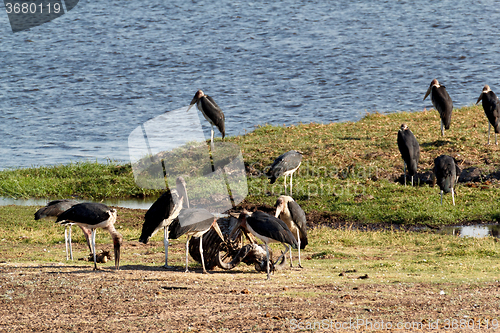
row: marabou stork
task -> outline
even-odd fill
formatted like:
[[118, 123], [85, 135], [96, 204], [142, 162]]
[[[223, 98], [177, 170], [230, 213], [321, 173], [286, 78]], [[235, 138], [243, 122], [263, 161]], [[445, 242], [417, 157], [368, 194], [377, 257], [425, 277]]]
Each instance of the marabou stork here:
[[417, 167], [419, 160], [420, 155], [420, 151], [419, 144], [414, 135], [411, 131], [406, 124], [402, 124], [400, 129], [398, 132], [397, 141], [398, 147], [404, 161], [404, 182], [406, 187], [406, 168], [408, 168], [408, 175], [411, 176], [411, 182], [413, 187], [413, 178], [417, 171]]
[[116, 221], [117, 213], [116, 209], [110, 209], [107, 205], [100, 203], [81, 203], [73, 206], [61, 214], [57, 218], [56, 223], [64, 225], [72, 223], [82, 226], [91, 230], [91, 242], [94, 261], [94, 270], [97, 270], [95, 237], [97, 228], [101, 228], [107, 230], [110, 234], [113, 240], [115, 260], [115, 269], [119, 271], [120, 251], [123, 237], [115, 230], [114, 224]]
[[287, 186], [286, 183], [286, 177], [290, 174], [290, 195], [293, 195], [292, 188], [292, 180], [293, 174], [299, 167], [301, 163], [302, 159], [302, 153], [295, 150], [291, 150], [277, 157], [266, 173], [267, 177], [270, 179], [270, 183], [273, 184], [276, 180], [278, 178], [283, 175], [284, 179], [285, 195]]
[[[304, 247], [308, 244], [307, 233], [306, 217], [305, 213], [299, 205], [294, 201], [292, 197], [288, 196], [280, 196], [277, 200], [275, 205], [276, 209], [275, 217], [281, 219], [288, 227], [294, 236], [298, 244], [299, 267], [302, 268], [301, 261], [300, 250], [306, 248]], [[290, 251], [290, 265], [292, 268], [292, 251]]]
[[223, 140], [225, 136], [225, 118], [224, 114], [221, 109], [216, 103], [210, 96], [204, 94], [202, 90], [198, 90], [191, 101], [187, 111], [195, 104], [196, 104], [198, 110], [201, 111], [206, 120], [211, 124], [211, 149], [213, 150], [214, 146], [213, 142], [214, 138], [214, 124], [218, 129], [222, 136]]
[[267, 279], [270, 279], [269, 249], [268, 243], [277, 242], [281, 243], [285, 246], [286, 250], [276, 262], [277, 262], [290, 250], [290, 246], [296, 249], [297, 247], [297, 242], [290, 230], [284, 222], [277, 218], [261, 211], [257, 211], [253, 213], [251, 213], [245, 210], [239, 215], [237, 228], [233, 229], [230, 239], [239, 227], [245, 232], [249, 232], [264, 242], [266, 246], [267, 274]]
[[453, 205], [455, 205], [454, 194], [454, 188], [458, 180], [461, 171], [456, 162], [455, 159], [450, 156], [446, 155], [441, 155], [434, 160], [434, 166], [433, 171], [436, 178], [437, 183], [441, 190], [441, 205], [443, 198], [443, 193], [450, 193], [451, 191], [452, 197]]
[[[49, 202], [46, 206], [39, 209], [35, 214], [35, 220], [44, 219], [51, 219], [56, 220], [59, 215], [73, 206], [79, 203], [78, 201], [66, 199], [56, 200]], [[66, 254], [67, 260], [73, 260], [72, 246], [71, 233], [71, 224], [65, 225], [65, 244]], [[90, 250], [92, 250], [90, 243], [90, 239], [91, 231], [83, 226], [79, 225], [83, 232]], [[68, 256], [68, 246], [69, 248], [69, 259]]]
[[187, 208], [189, 209], [182, 209], [172, 225], [170, 233], [171, 239], [176, 239], [185, 234], [187, 235], [186, 246], [186, 265], [185, 272], [189, 272], [188, 268], [189, 242], [190, 238], [195, 237], [200, 237], [199, 249], [203, 268], [203, 273], [207, 273], [205, 267], [202, 244], [203, 242], [202, 236], [212, 228], [213, 228], [224, 242], [224, 237], [214, 216], [210, 212], [205, 209]]
[[488, 146], [490, 143], [490, 134], [491, 126], [493, 125], [495, 133], [495, 144], [498, 145], [497, 134], [500, 133], [500, 102], [496, 94], [492, 91], [488, 85], [485, 85], [476, 103], [482, 100], [482, 105], [485, 113], [489, 121], [488, 128]]
[[452, 100], [446, 90], [445, 85], [440, 85], [437, 79], [433, 79], [424, 97], [424, 101], [429, 94], [433, 105], [439, 113], [441, 121], [441, 132], [444, 137], [444, 129], [449, 129], [451, 122], [451, 117], [453, 106]]
[[[169, 189], [156, 200], [146, 213], [144, 219], [141, 236], [138, 240], [146, 245], [148, 241], [159, 229], [164, 228], [165, 268], [168, 267], [169, 226], [179, 214], [182, 208], [183, 197], [180, 197], [177, 189]], [[178, 182], [178, 185], [183, 183]]]

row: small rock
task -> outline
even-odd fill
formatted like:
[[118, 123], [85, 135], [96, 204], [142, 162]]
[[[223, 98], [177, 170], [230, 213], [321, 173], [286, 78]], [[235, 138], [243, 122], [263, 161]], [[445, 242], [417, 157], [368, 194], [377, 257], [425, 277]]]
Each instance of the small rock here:
[[250, 291], [246, 288], [242, 290], [241, 293], [244, 294], [249, 294], [252, 292]]

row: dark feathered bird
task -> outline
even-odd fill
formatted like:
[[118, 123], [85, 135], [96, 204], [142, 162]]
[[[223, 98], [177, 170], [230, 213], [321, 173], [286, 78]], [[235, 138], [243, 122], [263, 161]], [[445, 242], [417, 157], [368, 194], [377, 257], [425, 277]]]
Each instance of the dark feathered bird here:
[[[270, 276], [269, 250], [268, 243], [277, 242], [281, 243], [285, 246], [286, 250], [276, 262], [277, 262], [290, 250], [290, 246], [295, 249], [298, 247], [297, 242], [286, 224], [281, 220], [264, 212], [258, 211], [251, 213], [244, 210], [239, 216], [238, 222], [237, 226], [247, 232], [249, 232], [264, 242], [266, 246], [267, 270], [267, 280]], [[235, 228], [229, 237], [231, 238], [238, 228]]]
[[205, 118], [211, 125], [211, 147], [213, 150], [214, 131], [213, 127], [216, 126], [222, 135], [223, 140], [225, 136], [225, 118], [224, 114], [221, 109], [216, 103], [210, 96], [204, 94], [202, 90], [198, 90], [194, 96], [188, 108], [188, 111], [195, 103], [198, 110], [201, 111]]
[[433, 79], [424, 97], [424, 101], [429, 94], [433, 105], [439, 113], [441, 120], [441, 132], [444, 137], [444, 129], [449, 129], [451, 122], [451, 117], [453, 106], [452, 100], [449, 95], [444, 85], [440, 85], [437, 79]]
[[290, 174], [290, 195], [292, 195], [292, 180], [293, 174], [300, 166], [302, 159], [302, 153], [295, 150], [291, 150], [277, 157], [266, 173], [267, 177], [270, 179], [270, 183], [273, 184], [276, 180], [278, 178], [283, 175], [284, 179], [285, 195], [287, 186], [286, 183], [286, 177]]
[[82, 226], [91, 230], [91, 242], [94, 259], [94, 270], [97, 270], [96, 259], [95, 233], [97, 228], [101, 228], [107, 230], [110, 234], [113, 240], [115, 259], [115, 267], [117, 271], [119, 269], [120, 255], [122, 241], [122, 237], [115, 229], [114, 224], [116, 221], [117, 213], [116, 209], [112, 209], [101, 203], [81, 203], [73, 206], [61, 214], [60, 215], [55, 222], [63, 225], [73, 223]]
[[178, 191], [175, 189], [169, 189], [156, 200], [146, 213], [144, 219], [141, 236], [138, 240], [146, 245], [149, 240], [159, 229], [164, 228], [165, 263], [164, 267], [168, 267], [169, 226], [179, 214], [181, 210], [183, 198], [178, 196]]
[[216, 231], [223, 241], [224, 238], [215, 218], [210, 212], [204, 209], [189, 208], [191, 209], [182, 209], [175, 221], [171, 224], [170, 239], [176, 239], [183, 235], [187, 235], [186, 246], [186, 265], [185, 272], [189, 272], [188, 271], [189, 241], [191, 237], [200, 237], [200, 243], [199, 248], [203, 270], [206, 274], [202, 245], [203, 241], [202, 236], [212, 228]]
[[413, 187], [413, 178], [416, 173], [420, 155], [420, 149], [419, 144], [414, 135], [411, 131], [406, 124], [402, 124], [400, 129], [398, 132], [397, 141], [398, 147], [404, 161], [404, 182], [406, 187], [406, 167], [408, 170], [408, 175], [411, 176], [411, 182]]
[[[305, 248], [308, 243], [307, 234], [306, 216], [305, 213], [299, 205], [294, 201], [292, 197], [288, 196], [280, 196], [277, 200], [275, 205], [276, 209], [275, 217], [281, 219], [288, 227], [294, 236], [298, 244], [299, 267], [302, 268], [300, 250]], [[290, 266], [292, 266], [292, 251], [290, 251]]]
[[490, 144], [490, 134], [491, 126], [493, 126], [495, 133], [495, 144], [498, 144], [497, 138], [497, 134], [500, 133], [500, 102], [496, 94], [492, 91], [488, 85], [485, 85], [476, 103], [482, 100], [482, 105], [489, 122], [488, 127], [488, 144]]
[[[73, 206], [79, 203], [78, 201], [66, 199], [62, 199], [60, 200], [56, 200], [49, 202], [46, 206], [39, 209], [35, 214], [35, 220], [44, 219], [51, 219], [56, 220], [59, 215]], [[65, 245], [67, 260], [69, 259], [73, 260], [72, 246], [71, 233], [71, 224], [65, 225]], [[80, 225], [79, 227], [81, 228], [83, 232], [90, 250], [92, 251], [90, 243], [90, 239], [91, 231], [88, 229]]]
[[441, 205], [443, 198], [443, 193], [450, 193], [451, 191], [452, 197], [453, 205], [455, 205], [454, 194], [454, 188], [458, 180], [461, 171], [456, 162], [455, 159], [450, 156], [446, 155], [441, 155], [434, 160], [434, 166], [433, 170], [437, 183], [441, 190]]

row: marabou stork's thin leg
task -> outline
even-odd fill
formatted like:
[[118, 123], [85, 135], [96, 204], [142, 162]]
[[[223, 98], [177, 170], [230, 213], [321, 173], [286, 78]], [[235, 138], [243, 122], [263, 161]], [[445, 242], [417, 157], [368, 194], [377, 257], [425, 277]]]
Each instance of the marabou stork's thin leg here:
[[168, 268], [168, 253], [169, 239], [168, 241], [169, 233], [168, 226], [167, 226], [165, 227], [164, 228], [164, 239], [165, 257], [165, 263], [163, 267], [166, 268]]
[[212, 124], [211, 127], [211, 150], [214, 150], [214, 129]]
[[442, 119], [441, 120], [441, 131], [443, 137], [444, 135], [444, 125]]
[[92, 229], [92, 243], [93, 251], [94, 266], [94, 270], [98, 270], [96, 263], [96, 247], [95, 243], [96, 229]]
[[69, 241], [69, 248], [70, 254], [70, 258], [73, 262], [72, 244], [72, 228], [70, 224], [69, 229], [68, 235]]
[[284, 175], [284, 182], [285, 196], [287, 193], [287, 186], [286, 179], [287, 175]]
[[203, 235], [201, 235], [200, 240], [199, 248], [201, 259], [203, 269], [203, 273], [207, 273], [205, 266], [203, 252], [202, 241]]
[[267, 267], [267, 280], [271, 279], [270, 278], [270, 263], [269, 254], [269, 250], [267, 242], [265, 243], [266, 247], [266, 251]]
[[441, 190], [441, 206], [443, 203], [443, 190]]
[[279, 258], [278, 258], [274, 264], [275, 265], [283, 258], [290, 249], [290, 246], [289, 246], [285, 244], [282, 244], [285, 246], [286, 250], [287, 251], [283, 252], [282, 253]]
[[68, 230], [67, 232], [68, 226], [65, 226], [65, 234], [64, 232], [65, 240], [65, 244], [66, 254], [66, 258], [67, 262], [69, 260], [68, 251]]
[[186, 273], [189, 272], [188, 267], [188, 261], [189, 245], [189, 241], [191, 236], [187, 236], [186, 247], [186, 266], [185, 271]]
[[290, 196], [294, 196], [293, 195], [292, 180], [293, 174], [292, 172], [290, 175]]
[[452, 197], [453, 204], [455, 207], [454, 193], [454, 189], [453, 188], [451, 189]]
[[[299, 263], [299, 267], [302, 268], [304, 267], [301, 264], [301, 255], [300, 250], [301, 242], [299, 232], [299, 230], [297, 230], [297, 237], [298, 249]], [[290, 256], [292, 252], [290, 249]]]

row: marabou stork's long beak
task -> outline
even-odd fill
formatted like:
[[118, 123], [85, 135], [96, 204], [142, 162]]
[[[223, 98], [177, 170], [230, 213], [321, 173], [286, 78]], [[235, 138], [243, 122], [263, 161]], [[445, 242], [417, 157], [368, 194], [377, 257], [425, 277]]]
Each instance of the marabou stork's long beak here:
[[246, 214], [242, 213], [241, 212], [238, 218], [238, 222], [234, 227], [229, 236], [230, 239], [232, 239], [237, 230], [241, 228], [243, 229], [246, 222]]
[[276, 212], [275, 217], [278, 218], [281, 212], [284, 211], [284, 202], [280, 197], [277, 201], [276, 206]]
[[214, 222], [212, 224], [213, 229], [214, 229], [223, 241], [225, 242], [225, 240], [223, 235], [218, 224], [216, 219], [214, 217]]
[[187, 110], [187, 111], [191, 110], [189, 109], [198, 102], [200, 98], [204, 96], [204, 93], [200, 90], [198, 90], [194, 96]]
[[477, 101], [476, 104], [478, 104], [483, 98], [484, 93], [482, 92]]
[[423, 99], [424, 101], [430, 93], [432, 88], [432, 83], [431, 85], [428, 89]]

